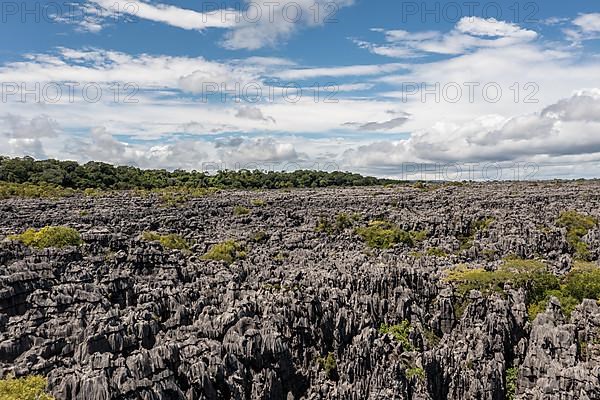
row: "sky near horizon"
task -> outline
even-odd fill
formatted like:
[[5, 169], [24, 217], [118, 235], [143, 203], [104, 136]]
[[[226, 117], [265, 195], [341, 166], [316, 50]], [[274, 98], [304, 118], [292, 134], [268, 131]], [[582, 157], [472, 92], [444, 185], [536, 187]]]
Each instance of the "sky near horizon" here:
[[592, 1], [512, 1], [268, 0], [210, 1], [182, 0], [83, 0], [79, 1], [2, 1], [0, 5], [0, 154], [86, 161], [94, 160], [151, 168], [211, 170], [218, 169], [316, 169], [353, 171], [368, 175], [406, 179], [531, 179], [600, 177], [600, 5]]

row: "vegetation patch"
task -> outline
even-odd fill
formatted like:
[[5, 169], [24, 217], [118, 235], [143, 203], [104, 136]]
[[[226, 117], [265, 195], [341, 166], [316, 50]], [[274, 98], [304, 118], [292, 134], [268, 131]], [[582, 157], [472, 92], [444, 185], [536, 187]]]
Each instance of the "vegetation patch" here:
[[274, 261], [280, 263], [284, 262], [288, 255], [287, 253], [279, 251], [273, 258]]
[[559, 285], [559, 281], [554, 275], [547, 271], [545, 264], [536, 260], [506, 259], [503, 264], [496, 270], [492, 271], [488, 271], [481, 268], [472, 269], [464, 265], [459, 265], [446, 273], [446, 280], [456, 284], [456, 290], [462, 296], [466, 295], [472, 290], [478, 290], [484, 293], [497, 292], [503, 292], [505, 284], [510, 284], [514, 287], [524, 287], [529, 290], [529, 296], [534, 300], [538, 299], [548, 290], [556, 289]]
[[252, 205], [256, 207], [263, 207], [267, 204], [266, 203], [264, 200], [260, 199], [253, 199], [251, 202]]
[[427, 249], [426, 254], [429, 256], [443, 257], [447, 257], [447, 253], [442, 249], [438, 247], [435, 247]]
[[546, 292], [544, 297], [539, 301], [528, 304], [527, 308], [529, 321], [534, 321], [538, 314], [545, 312], [549, 301], [552, 296], [557, 298], [560, 302], [562, 311], [568, 319], [576, 306], [580, 304], [580, 301], [571, 296], [560, 288], [555, 290], [550, 290]]
[[463, 298], [461, 299], [460, 299], [453, 305], [454, 309], [455, 318], [457, 319], [461, 319], [468, 306], [470, 303], [469, 299]]
[[10, 183], [20, 184], [53, 185], [58, 187], [82, 190], [89, 188], [108, 190], [132, 190], [136, 189], [147, 190], [172, 188], [193, 190], [197, 188], [242, 189], [314, 188], [321, 187], [373, 186], [404, 182], [390, 179], [380, 179], [372, 177], [364, 177], [358, 174], [345, 172], [330, 172], [311, 170], [299, 170], [291, 172], [250, 170], [221, 170], [213, 174], [197, 171], [176, 170], [171, 172], [163, 169], [145, 170], [130, 166], [115, 166], [100, 162], [90, 162], [83, 164], [71, 161], [45, 160], [37, 161], [30, 157], [10, 158], [0, 156], [0, 181]]
[[350, 214], [346, 213], [340, 213], [332, 220], [326, 217], [321, 217], [318, 222], [315, 230], [318, 232], [323, 232], [331, 235], [342, 232], [347, 229], [351, 228], [361, 219], [361, 215], [357, 213]]
[[402, 243], [413, 246], [427, 237], [427, 231], [407, 231], [403, 230], [396, 225], [388, 221], [371, 221], [367, 227], [356, 228], [356, 234], [362, 238], [369, 247], [383, 249], [387, 249], [392, 247], [397, 244]]
[[412, 187], [421, 191], [426, 192], [435, 189], [436, 185], [431, 183], [427, 183], [422, 181], [418, 181], [413, 184], [412, 183]]
[[250, 213], [250, 209], [246, 208], [248, 207], [241, 206], [237, 205], [239, 206], [235, 206], [233, 210], [233, 214], [236, 216], [248, 215]]
[[402, 346], [405, 351], [410, 351], [414, 349], [409, 339], [409, 335], [411, 327], [409, 321], [404, 320], [399, 324], [394, 325], [382, 324], [379, 328], [379, 334], [391, 334], [395, 340], [402, 344]]
[[562, 280], [559, 288], [546, 292], [543, 298], [535, 303], [529, 305], [528, 310], [530, 320], [534, 320], [538, 313], [544, 312], [551, 297], [554, 296], [560, 301], [562, 311], [568, 319], [577, 305], [578, 305], [585, 299], [600, 300], [600, 269], [596, 264], [585, 262], [576, 262], [573, 268]]
[[317, 360], [319, 364], [324, 370], [329, 380], [337, 380], [338, 376], [337, 369], [337, 363], [333, 352], [329, 352], [326, 357], [319, 357]]
[[483, 258], [489, 261], [495, 260], [497, 257], [498, 251], [493, 249], [485, 248], [487, 249], [483, 249], [481, 253], [482, 253]]
[[47, 184], [42, 184], [22, 183], [24, 184], [14, 183], [0, 182], [0, 199], [6, 199], [15, 197], [20, 198], [56, 198], [69, 197], [75, 195], [77, 191], [70, 189], [66, 189], [58, 186]]
[[263, 243], [269, 240], [270, 235], [263, 231], [259, 231], [252, 234], [251, 238], [252, 240], [253, 241], [257, 243]]
[[471, 269], [464, 265], [459, 265], [446, 273], [446, 280], [455, 284], [455, 288], [458, 294], [464, 298], [471, 290], [478, 290], [485, 294], [493, 292], [502, 292], [506, 284], [516, 287], [524, 288], [527, 292], [528, 317], [532, 320], [541, 312], [545, 311], [549, 300], [554, 296], [560, 301], [563, 313], [568, 317], [577, 305], [586, 299], [600, 300], [600, 268], [596, 265], [591, 263], [577, 262], [571, 272], [561, 279], [552, 274], [541, 261], [512, 258], [504, 259], [504, 264], [494, 271], [489, 271], [482, 269]]
[[423, 335], [430, 346], [433, 347], [437, 346], [441, 340], [441, 339], [434, 331], [429, 329], [425, 329], [424, 331], [423, 329]]
[[18, 241], [28, 246], [39, 248], [49, 248], [51, 247], [60, 248], [68, 246], [77, 246], [83, 243], [79, 232], [71, 228], [59, 226], [47, 226], [39, 230], [31, 228], [21, 234], [8, 236], [9, 239]]
[[223, 261], [230, 264], [237, 260], [244, 259], [246, 255], [245, 247], [239, 243], [232, 240], [227, 241], [213, 245], [209, 250], [202, 258], [208, 260]]
[[578, 213], [575, 211], [566, 211], [561, 213], [559, 217], [556, 221], [556, 226], [567, 228], [567, 240], [570, 245], [575, 251], [575, 257], [580, 260], [590, 261], [590, 253], [587, 244], [582, 241], [582, 237], [586, 235], [590, 229], [594, 228], [598, 224], [598, 220], [594, 217]]
[[142, 233], [142, 239], [146, 241], [153, 242], [159, 242], [163, 248], [167, 249], [180, 250], [189, 250], [190, 247], [188, 242], [182, 237], [180, 235], [174, 234], [161, 235], [161, 234], [154, 232], [146, 232], [148, 231]]
[[218, 192], [218, 190], [214, 188], [199, 188], [177, 187], [168, 187], [170, 188], [155, 189], [148, 191], [138, 191], [138, 195], [146, 196], [152, 193], [157, 194], [164, 205], [168, 207], [174, 207], [188, 202], [194, 199], [206, 196]]
[[568, 294], [581, 301], [584, 299], [594, 299], [598, 300], [600, 297], [600, 269], [596, 264], [587, 262], [576, 262], [573, 268], [566, 277], [564, 285], [564, 289]]
[[515, 366], [506, 370], [506, 400], [514, 400], [516, 393], [517, 382], [518, 374], [518, 370]]
[[463, 251], [468, 249], [473, 246], [473, 241], [477, 232], [486, 230], [494, 222], [494, 218], [489, 217], [478, 219], [471, 224], [467, 233], [465, 234], [458, 235], [457, 238], [460, 244], [459, 251]]
[[412, 380], [414, 378], [423, 381], [425, 380], [426, 376], [425, 372], [423, 368], [415, 367], [411, 368], [408, 368], [405, 373], [406, 377], [408, 380]]
[[46, 379], [40, 376], [27, 376], [29, 377], [18, 378], [8, 377], [10, 378], [0, 380], [0, 400], [54, 400], [54, 397], [49, 394], [45, 391], [47, 384]]

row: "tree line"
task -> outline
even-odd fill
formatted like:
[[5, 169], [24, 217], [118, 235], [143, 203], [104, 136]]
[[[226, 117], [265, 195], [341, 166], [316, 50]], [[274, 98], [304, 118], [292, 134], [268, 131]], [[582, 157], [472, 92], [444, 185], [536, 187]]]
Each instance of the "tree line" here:
[[30, 157], [14, 158], [0, 156], [0, 181], [20, 184], [53, 185], [65, 188], [81, 190], [90, 189], [117, 190], [146, 189], [159, 189], [171, 187], [206, 188], [268, 189], [287, 188], [303, 188], [357, 186], [373, 186], [400, 183], [400, 181], [363, 176], [359, 174], [347, 172], [328, 172], [312, 170], [301, 170], [290, 172], [251, 170], [223, 170], [212, 174], [196, 171], [153, 169], [142, 169], [131, 166], [116, 166], [101, 162], [91, 162], [80, 164], [74, 161], [44, 160], [36, 160]]

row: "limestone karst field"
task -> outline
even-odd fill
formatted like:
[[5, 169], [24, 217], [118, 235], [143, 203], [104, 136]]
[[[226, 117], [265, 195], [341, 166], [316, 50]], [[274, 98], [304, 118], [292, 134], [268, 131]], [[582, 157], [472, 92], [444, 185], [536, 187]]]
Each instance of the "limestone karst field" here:
[[48, 394], [59, 400], [211, 399], [600, 399], [600, 270], [597, 265], [600, 254], [600, 183], [592, 182], [484, 183], [376, 187], [238, 191], [227, 190], [196, 197], [163, 196], [128, 192], [103, 193], [52, 199], [0, 199], [0, 372], [17, 383], [39, 378]]

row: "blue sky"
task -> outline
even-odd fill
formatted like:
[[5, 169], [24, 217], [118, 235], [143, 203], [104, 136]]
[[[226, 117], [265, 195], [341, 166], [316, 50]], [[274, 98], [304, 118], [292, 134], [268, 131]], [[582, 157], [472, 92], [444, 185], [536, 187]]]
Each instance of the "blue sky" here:
[[83, 0], [75, 2], [4, 2], [1, 11], [0, 81], [2, 85], [2, 110], [0, 114], [1, 153], [16, 156], [104, 161], [150, 168], [258, 167], [264, 169], [320, 168], [350, 170], [373, 175], [404, 178], [459, 179], [502, 179], [594, 177], [600, 173], [600, 53], [600, 12], [593, 2], [506, 1], [480, 2], [349, 0], [217, 1]]

